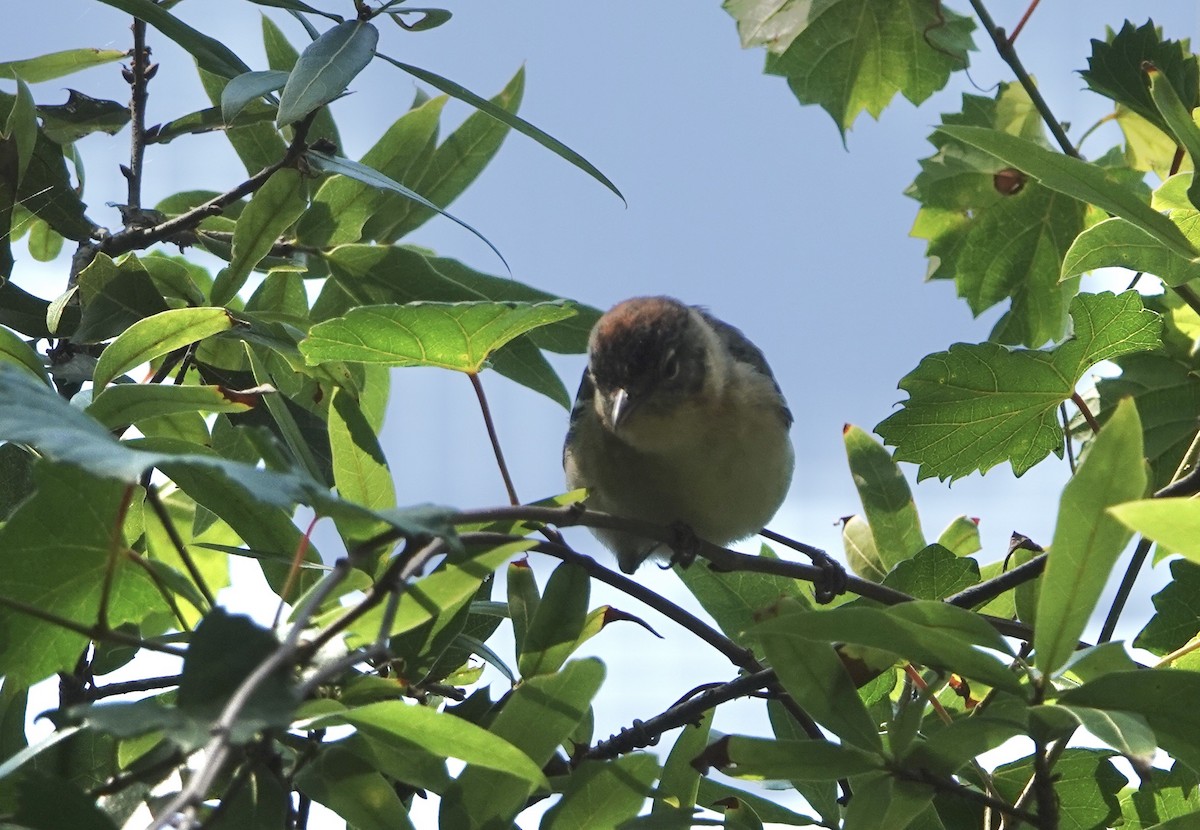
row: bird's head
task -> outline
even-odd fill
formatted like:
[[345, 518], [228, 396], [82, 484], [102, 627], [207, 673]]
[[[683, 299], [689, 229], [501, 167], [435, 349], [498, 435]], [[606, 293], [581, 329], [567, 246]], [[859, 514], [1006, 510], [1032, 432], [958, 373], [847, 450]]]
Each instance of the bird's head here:
[[589, 343], [589, 368], [596, 390], [594, 405], [604, 427], [634, 447], [648, 451], [674, 445], [681, 423], [678, 415], [699, 404], [712, 384], [712, 334], [690, 307], [666, 296], [628, 299], [604, 314], [593, 329]]

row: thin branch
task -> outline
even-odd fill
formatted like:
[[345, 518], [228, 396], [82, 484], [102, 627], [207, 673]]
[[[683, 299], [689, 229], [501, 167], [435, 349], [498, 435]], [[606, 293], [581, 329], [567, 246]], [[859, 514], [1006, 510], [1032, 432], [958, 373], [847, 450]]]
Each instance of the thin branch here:
[[1195, 312], [1200, 314], [1200, 297], [1188, 284], [1184, 284], [1173, 287], [1177, 295]]
[[129, 167], [123, 171], [127, 179], [127, 208], [135, 211], [141, 208], [141, 193], [142, 171], [145, 148], [145, 117], [148, 94], [148, 82], [153, 76], [157, 68], [149, 63], [150, 51], [146, 45], [146, 24], [143, 20], [135, 18], [132, 25], [134, 43], [130, 67], [124, 75], [131, 88], [131, 95], [129, 107], [131, 117], [130, 162]]
[[286, 578], [280, 593], [280, 599], [277, 605], [271, 628], [279, 627], [285, 605], [308, 549], [310, 545], [310, 539], [316, 524], [321, 517], [316, 514], [310, 521], [304, 533], [298, 543]]
[[776, 680], [774, 670], [765, 669], [759, 672], [742, 676], [732, 681], [718, 685], [674, 705], [660, 714], [645, 721], [634, 721], [632, 726], [626, 728], [571, 759], [573, 766], [585, 760], [605, 760], [657, 743], [659, 737], [664, 733], [678, 727], [697, 723], [705, 712], [725, 702], [749, 695], [771, 685]]
[[1029, 561], [990, 579], [972, 586], [958, 593], [945, 598], [945, 603], [968, 609], [975, 608], [988, 602], [1009, 590], [1039, 577], [1045, 569], [1047, 554], [1040, 554]]
[[1047, 127], [1064, 153], [1077, 159], [1080, 155], [1067, 136], [1060, 122], [1056, 119], [1037, 86], [1022, 64], [1013, 45], [1002, 28], [997, 26], [981, 0], [970, 0], [972, 7], [979, 18], [982, 26], [988, 33], [992, 40], [998, 54], [1012, 70], [1018, 81], [1029, 96]]
[[119, 556], [124, 547], [124, 525], [132, 499], [134, 489], [134, 485], [127, 485], [123, 491], [110, 535], [108, 554], [97, 613], [97, 626], [105, 630], [110, 628], [108, 621], [108, 610], [115, 573]]
[[1023, 809], [947, 778], [936, 775], [926, 770], [890, 769], [889, 772], [896, 778], [922, 783], [940, 791], [980, 804], [1008, 816], [1040, 826], [1040, 820], [1037, 816]]
[[1059, 413], [1063, 429], [1064, 443], [1069, 469], [1073, 475], [1076, 471], [1076, 464], [1070, 426], [1070, 421], [1065, 403], [1059, 405]]
[[520, 504], [510, 473], [503, 454], [488, 402], [481, 382], [477, 373], [467, 373], [475, 391], [493, 450], [508, 496], [510, 504], [515, 506]]
[[[312, 591], [298, 610], [292, 628], [277, 648], [246, 677], [234, 692], [211, 727], [211, 737], [203, 751], [204, 762], [181, 790], [162, 810], [151, 826], [152, 830], [194, 824], [194, 812], [212, 784], [225, 765], [231, 752], [231, 738], [234, 726], [255, 693], [271, 676], [289, 666], [300, 652], [301, 638], [309, 622], [326, 598], [348, 575], [351, 568], [349, 558], [338, 559], [333, 569]], [[179, 813], [185, 813], [188, 824], [177, 825], [176, 821]]]
[[114, 629], [109, 629], [96, 625], [89, 626], [61, 617], [30, 604], [0, 595], [0, 605], [16, 612], [30, 616], [84, 636], [91, 640], [111, 642], [159, 652], [182, 658], [186, 655], [184, 650], [173, 646], [148, 640]]
[[1082, 397], [1076, 392], [1072, 392], [1071, 399], [1094, 434], [1098, 434], [1101, 428], [1101, 426]]
[[1008, 38], [1008, 44], [1012, 47], [1020, 33], [1039, 4], [1041, 0], [1032, 0], [1032, 1], [1014, 28], [1012, 33]]
[[132, 251], [144, 249], [156, 243], [168, 240], [178, 234], [193, 230], [206, 218], [221, 214], [225, 208], [261, 188], [274, 173], [286, 167], [294, 166], [307, 149], [305, 138], [315, 115], [316, 110], [296, 125], [293, 139], [282, 159], [268, 166], [236, 187], [186, 212], [154, 226], [128, 228], [101, 241], [97, 248], [112, 257]]
[[208, 604], [210, 608], [215, 606], [215, 597], [183, 541], [160, 498], [156, 487], [151, 484], [146, 486], [146, 501], [150, 504], [153, 511], [166, 531], [171, 542], [193, 581]]
[[94, 701], [120, 695], [173, 687], [178, 685], [182, 679], [179, 675], [143, 678], [130, 681], [108, 684], [102, 687], [94, 687], [86, 692], [87, 699]]

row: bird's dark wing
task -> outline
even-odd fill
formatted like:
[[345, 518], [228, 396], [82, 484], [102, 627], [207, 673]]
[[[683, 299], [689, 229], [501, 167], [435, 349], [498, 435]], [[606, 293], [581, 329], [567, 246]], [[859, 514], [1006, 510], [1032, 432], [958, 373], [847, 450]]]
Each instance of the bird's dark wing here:
[[593, 406], [595, 394], [595, 386], [590, 369], [585, 369], [582, 376], [580, 385], [570, 414], [568, 430], [564, 441], [563, 452], [564, 467], [567, 449], [576, 437], [580, 422]]
[[737, 328], [713, 316], [703, 309], [696, 306], [697, 310], [718, 335], [735, 360], [749, 365], [770, 379], [775, 389], [779, 394], [781, 413], [786, 425], [790, 427], [794, 419], [792, 414], [784, 399], [782, 391], [762, 351]]

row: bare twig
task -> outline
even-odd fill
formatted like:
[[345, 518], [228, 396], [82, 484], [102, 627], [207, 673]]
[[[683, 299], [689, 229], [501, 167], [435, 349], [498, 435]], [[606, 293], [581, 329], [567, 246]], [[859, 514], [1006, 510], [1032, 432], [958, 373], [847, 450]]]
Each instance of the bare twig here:
[[476, 394], [496, 460], [506, 489], [510, 504], [515, 506], [520, 504], [510, 473], [503, 454], [488, 402], [478, 374], [473, 372], [468, 374]]
[[171, 542], [189, 574], [192, 580], [210, 608], [215, 606], [215, 597], [187, 548], [159, 495], [156, 487], [149, 483], [146, 487], [146, 499], [158, 519], [163, 526]]
[[148, 82], [157, 68], [150, 63], [150, 51], [146, 44], [146, 24], [143, 20], [135, 18], [132, 25], [134, 45], [129, 69], [124, 74], [131, 88], [131, 95], [129, 107], [131, 117], [130, 162], [129, 167], [123, 171], [127, 179], [127, 208], [136, 211], [141, 207], [142, 168], [146, 143], [145, 138], [145, 117], [148, 94]]
[[104, 630], [109, 629], [108, 612], [113, 582], [117, 565], [121, 552], [124, 548], [124, 525], [132, 499], [134, 489], [134, 485], [127, 485], [123, 491], [110, 535], [109, 547], [97, 614], [97, 626]]

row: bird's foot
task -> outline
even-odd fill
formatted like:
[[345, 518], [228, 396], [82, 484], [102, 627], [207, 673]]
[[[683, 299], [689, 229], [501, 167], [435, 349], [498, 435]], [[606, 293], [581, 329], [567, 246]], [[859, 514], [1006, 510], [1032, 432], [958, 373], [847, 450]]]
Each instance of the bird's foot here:
[[827, 604], [846, 591], [848, 578], [845, 568], [828, 554], [822, 550], [815, 548], [804, 551], [814, 565], [821, 571], [821, 575], [813, 582], [815, 600], [819, 604]]
[[669, 545], [673, 553], [665, 568], [678, 565], [682, 568], [687, 568], [694, 562], [698, 555], [700, 540], [689, 524], [677, 521], [670, 525], [672, 540]]

